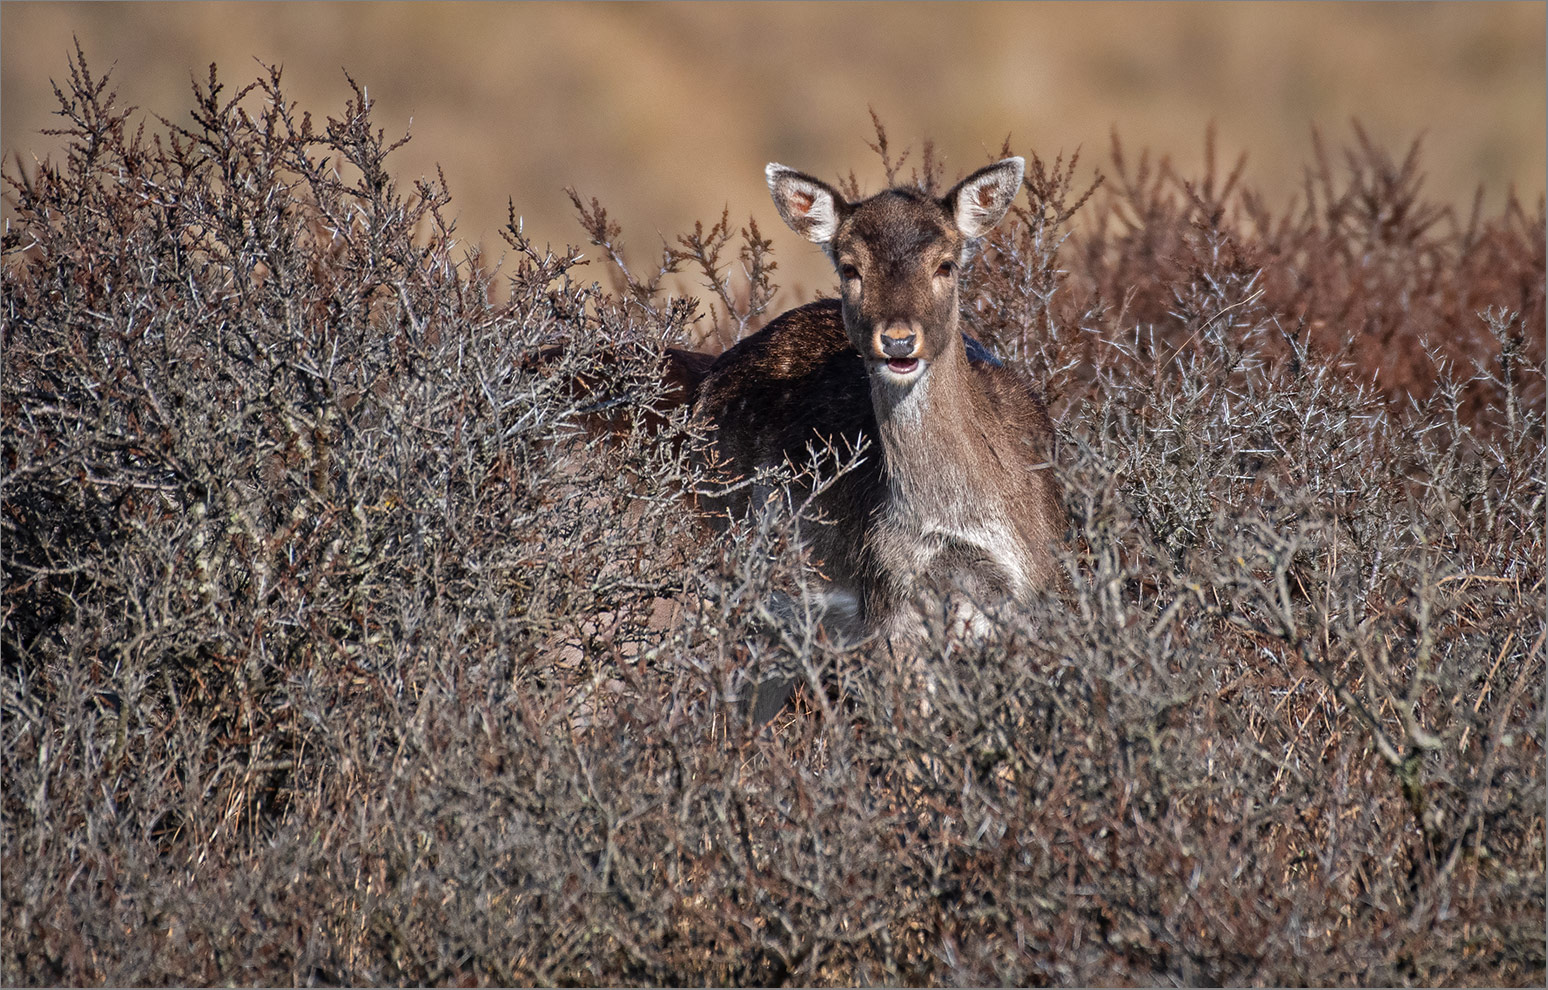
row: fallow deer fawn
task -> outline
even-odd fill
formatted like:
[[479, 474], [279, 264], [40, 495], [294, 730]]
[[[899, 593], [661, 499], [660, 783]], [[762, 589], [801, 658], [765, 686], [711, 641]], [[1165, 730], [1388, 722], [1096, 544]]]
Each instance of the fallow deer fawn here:
[[[863, 462], [812, 499], [825, 522], [802, 530], [815, 565], [827, 584], [825, 625], [847, 634], [877, 634], [888, 640], [923, 635], [924, 618], [917, 604], [919, 590], [957, 591], [977, 605], [1022, 599], [1055, 579], [1053, 545], [1065, 532], [1061, 495], [1051, 472], [1052, 430], [1043, 402], [1016, 376], [959, 330], [959, 278], [973, 242], [1000, 222], [1021, 187], [1025, 161], [1013, 156], [974, 173], [939, 199], [913, 188], [893, 188], [852, 204], [822, 181], [775, 163], [765, 170], [778, 213], [792, 229], [824, 247], [841, 277], [841, 299], [820, 301], [789, 311], [721, 355], [698, 385], [694, 415], [711, 426], [715, 452], [732, 477], [752, 477], [761, 467], [806, 463], [810, 446], [870, 444]], [[744, 485], [711, 507], [743, 513], [759, 496]], [[972, 604], [958, 619], [981, 633], [985, 616]]]

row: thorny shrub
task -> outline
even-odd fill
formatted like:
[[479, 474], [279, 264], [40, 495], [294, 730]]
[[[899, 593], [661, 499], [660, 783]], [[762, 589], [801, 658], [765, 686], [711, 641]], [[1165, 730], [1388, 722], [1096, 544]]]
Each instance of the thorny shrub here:
[[[683, 505], [701, 442], [661, 380], [661, 346], [707, 336], [711, 321], [621, 264], [605, 209], [576, 197], [585, 230], [617, 260], [617, 293], [580, 278], [578, 254], [537, 249], [513, 222], [501, 263], [459, 253], [441, 181], [398, 187], [363, 92], [321, 126], [284, 99], [277, 70], [229, 96], [212, 71], [187, 123], [137, 129], [77, 51], [60, 98], [67, 157], [7, 175], [17, 217], [3, 237], [3, 979], [9, 983], [1386, 983], [1541, 983], [1544, 972], [1544, 207], [1458, 221], [1421, 199], [1415, 152], [1396, 164], [1360, 136], [1340, 171], [1318, 145], [1302, 206], [1274, 215], [1230, 173], [1191, 181], [1113, 146], [1111, 179], [1092, 189], [1074, 181], [1076, 162], [1030, 160], [1025, 201], [975, 261], [967, 321], [1046, 388], [1061, 432], [1060, 469], [1072, 518], [1065, 586], [971, 645], [937, 638], [924, 698], [916, 666], [873, 648], [838, 649], [803, 620], [769, 623], [769, 589], [800, 584], [799, 507], [742, 521], [732, 540], [707, 540]], [[725, 218], [664, 251], [659, 269], [699, 268], [716, 300], [715, 330], [747, 333], [772, 314], [771, 247], [749, 224], [732, 280]], [[796, 667], [805, 682], [792, 708], [763, 728], [745, 718], [750, 683], [770, 662]], [[876, 146], [889, 177], [905, 178], [878, 125]], [[944, 167], [927, 153], [915, 181], [937, 182]]]

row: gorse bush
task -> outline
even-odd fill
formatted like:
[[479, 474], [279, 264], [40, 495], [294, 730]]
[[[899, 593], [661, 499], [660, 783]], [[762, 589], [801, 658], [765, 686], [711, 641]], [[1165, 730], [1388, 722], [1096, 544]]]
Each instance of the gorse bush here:
[[[364, 91], [322, 125], [285, 100], [277, 70], [231, 95], [209, 74], [188, 123], [138, 129], [78, 52], [59, 97], [68, 156], [7, 175], [16, 216], [3, 237], [3, 977], [9, 983], [1251, 983], [1540, 984], [1544, 973], [1544, 206], [1461, 220], [1423, 201], [1416, 151], [1395, 162], [1360, 136], [1339, 169], [1318, 142], [1303, 203], [1277, 214], [1241, 184], [1242, 166], [1193, 181], [1114, 145], [1109, 179], [1079, 183], [1074, 162], [1030, 160], [1026, 194], [966, 275], [968, 324], [1045, 388], [1060, 431], [1059, 471], [1072, 521], [1063, 587], [970, 644], [940, 634], [922, 659], [833, 644], [802, 617], [771, 622], [771, 592], [800, 589], [800, 505], [738, 521], [731, 539], [709, 539], [686, 507], [702, 442], [662, 369], [663, 346], [753, 330], [777, 310], [770, 242], [723, 219], [631, 271], [602, 205], [575, 195], [585, 233], [611, 256], [613, 291], [574, 252], [537, 249], [513, 221], [499, 265], [459, 248], [443, 182], [398, 186]], [[746, 718], [750, 688], [773, 667], [802, 681], [792, 707], [765, 728]], [[664, 293], [661, 271], [703, 273], [715, 310]], [[876, 146], [889, 179], [908, 180], [878, 125]], [[944, 173], [928, 150], [911, 179], [930, 185]]]

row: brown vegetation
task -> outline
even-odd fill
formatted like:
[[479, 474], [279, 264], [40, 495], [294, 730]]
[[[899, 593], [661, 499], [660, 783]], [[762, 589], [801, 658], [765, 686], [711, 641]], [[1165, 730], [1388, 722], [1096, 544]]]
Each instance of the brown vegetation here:
[[[1018, 610], [971, 650], [936, 637], [932, 705], [920, 706], [912, 668], [766, 619], [767, 589], [803, 580], [788, 513], [751, 518], [727, 540], [703, 542], [681, 507], [692, 443], [654, 440], [649, 409], [664, 402], [660, 349], [705, 329], [698, 307], [621, 273], [622, 293], [598, 288], [573, 254], [544, 252], [508, 227], [514, 262], [501, 274], [453, 254], [447, 192], [439, 182], [398, 189], [364, 95], [321, 125], [285, 101], [276, 72], [238, 94], [201, 88], [192, 125], [135, 133], [81, 61], [62, 92], [69, 156], [30, 176], [8, 175], [17, 219], [4, 233], [3, 500], [3, 865], [0, 975], [7, 983], [1209, 983], [1528, 984], [1544, 980], [1544, 206], [1463, 219], [1425, 204], [1413, 165], [1366, 143], [1313, 162], [1303, 205], [1272, 214], [1228, 172], [1183, 177], [1114, 146], [1110, 177], [1085, 201], [1094, 234], [1065, 239], [1080, 194], [1071, 164], [1029, 158], [1027, 195], [965, 277], [965, 325], [1049, 387], [1072, 531], [1064, 589]], [[688, 238], [662, 265], [709, 268], [722, 324], [755, 326], [769, 297], [769, 246], [748, 229], [753, 291], [724, 278], [730, 225]], [[760, 731], [744, 717], [748, 687], [771, 662], [801, 672], [796, 710]], [[603, 402], [619, 429], [606, 444], [578, 428]], [[586, 230], [606, 240], [610, 221], [592, 202]]]

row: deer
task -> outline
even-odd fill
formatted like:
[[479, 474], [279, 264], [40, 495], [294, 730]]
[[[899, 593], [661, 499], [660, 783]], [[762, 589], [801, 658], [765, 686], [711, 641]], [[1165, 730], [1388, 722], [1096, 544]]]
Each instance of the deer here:
[[[691, 415], [707, 428], [709, 456], [724, 479], [752, 479], [768, 469], [806, 464], [812, 450], [862, 447], [857, 465], [821, 485], [799, 471], [790, 485], [815, 508], [816, 522], [800, 531], [821, 586], [817, 605], [823, 626], [844, 637], [918, 643], [927, 632], [919, 594], [926, 589], [960, 592], [967, 602], [953, 621], [967, 634], [982, 635], [989, 628], [985, 607], [1024, 601], [1057, 581], [1056, 548], [1066, 529], [1061, 490], [1053, 472], [1054, 431], [1040, 394], [960, 328], [962, 274], [979, 241], [1002, 221], [1022, 186], [1025, 162], [1011, 156], [972, 173], [939, 198], [919, 188], [895, 186], [855, 202], [808, 174], [771, 162], [765, 172], [777, 213], [793, 231], [824, 248], [839, 277], [839, 296], [789, 310], [724, 352], [696, 376]], [[744, 482], [703, 501], [702, 510], [725, 519], [757, 509], [769, 488]]]

